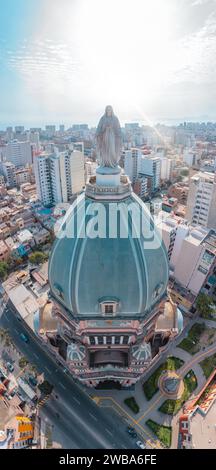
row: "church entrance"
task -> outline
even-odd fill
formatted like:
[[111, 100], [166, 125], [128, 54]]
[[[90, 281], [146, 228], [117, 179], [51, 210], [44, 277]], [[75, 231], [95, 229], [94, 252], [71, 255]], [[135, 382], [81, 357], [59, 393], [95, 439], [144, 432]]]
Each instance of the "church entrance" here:
[[111, 380], [105, 380], [107, 381], [99, 382], [99, 383], [95, 388], [99, 390], [109, 390], [114, 389], [121, 390], [121, 384], [118, 382]]

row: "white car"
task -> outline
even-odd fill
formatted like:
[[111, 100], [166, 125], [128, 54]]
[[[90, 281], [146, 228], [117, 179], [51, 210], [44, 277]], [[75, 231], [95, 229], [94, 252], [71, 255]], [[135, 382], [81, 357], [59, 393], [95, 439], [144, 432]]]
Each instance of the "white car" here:
[[138, 440], [136, 443], [137, 446], [142, 449], [145, 449], [146, 447], [144, 443]]

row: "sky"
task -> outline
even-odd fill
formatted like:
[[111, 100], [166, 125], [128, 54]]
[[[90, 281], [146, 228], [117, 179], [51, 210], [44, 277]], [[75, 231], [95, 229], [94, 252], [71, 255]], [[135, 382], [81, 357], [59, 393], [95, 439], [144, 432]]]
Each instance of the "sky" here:
[[111, 104], [121, 122], [136, 121], [147, 123], [165, 122], [171, 124], [186, 120], [197, 121], [216, 120], [216, 0], [0, 0], [0, 129], [8, 125], [42, 126], [46, 124], [61, 124], [86, 123], [96, 125], [107, 104]]

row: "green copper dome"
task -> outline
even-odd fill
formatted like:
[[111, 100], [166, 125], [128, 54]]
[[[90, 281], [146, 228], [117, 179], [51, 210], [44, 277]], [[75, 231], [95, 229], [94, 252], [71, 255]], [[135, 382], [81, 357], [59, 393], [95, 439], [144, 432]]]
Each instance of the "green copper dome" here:
[[[152, 219], [144, 203], [133, 193], [127, 194], [125, 198], [119, 202], [114, 198], [101, 201], [95, 205], [95, 201], [85, 192], [77, 200], [68, 211], [59, 233], [53, 246], [49, 263], [49, 279], [52, 296], [64, 307], [70, 316], [81, 319], [94, 318], [102, 318], [104, 314], [102, 306], [105, 302], [115, 303], [115, 318], [143, 318], [150, 314], [154, 305], [163, 297], [166, 290], [168, 279], [168, 261], [165, 247], [155, 227]], [[101, 205], [99, 211], [106, 219], [106, 227], [99, 228], [94, 217], [97, 213], [97, 204]], [[118, 217], [117, 229], [114, 227], [112, 214], [116, 204], [121, 204], [121, 221]], [[95, 230], [94, 237], [88, 235], [90, 225]], [[128, 226], [128, 235], [126, 238], [124, 229]], [[134, 216], [132, 209], [136, 207]], [[110, 316], [108, 311], [105, 316]], [[95, 236], [98, 230], [99, 236]]]

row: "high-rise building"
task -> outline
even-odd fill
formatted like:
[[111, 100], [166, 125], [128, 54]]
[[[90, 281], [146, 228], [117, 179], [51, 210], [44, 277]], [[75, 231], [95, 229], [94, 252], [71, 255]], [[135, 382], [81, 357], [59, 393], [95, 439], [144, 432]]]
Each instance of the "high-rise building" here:
[[204, 172], [200, 172], [191, 177], [189, 185], [189, 190], [187, 204], [186, 217], [191, 223], [205, 227], [216, 229], [216, 175], [212, 173]]
[[15, 133], [20, 134], [24, 132], [25, 128], [24, 126], [15, 126]]
[[192, 148], [186, 148], [184, 151], [183, 155], [183, 159], [184, 163], [185, 163], [190, 167], [196, 165], [197, 165], [199, 158], [200, 158], [199, 154], [197, 150]]
[[166, 157], [161, 157], [163, 158], [160, 158], [161, 167], [160, 174], [160, 179], [163, 181], [168, 181], [171, 179], [171, 175], [173, 166], [173, 160]]
[[148, 196], [148, 182], [146, 177], [142, 176], [136, 179], [133, 186], [134, 191], [140, 198], [144, 198]]
[[55, 134], [56, 130], [56, 126], [54, 125], [46, 125], [45, 127], [45, 131], [48, 136], [51, 137]]
[[157, 190], [160, 184], [161, 161], [160, 158], [152, 156], [143, 156], [141, 160], [140, 168], [140, 172], [143, 176], [150, 177], [151, 177], [152, 181], [152, 191], [153, 191]]
[[84, 157], [83, 153], [78, 150], [73, 150], [75, 151], [62, 152], [59, 154], [60, 164], [61, 185], [62, 189], [62, 202], [68, 202], [72, 195], [79, 193], [84, 189], [85, 183], [85, 176]]
[[50, 206], [62, 202], [68, 202], [73, 195], [81, 192], [84, 187], [85, 183], [84, 155], [78, 151], [74, 151], [58, 152], [56, 148], [55, 152], [42, 154], [34, 157], [34, 163], [35, 175], [38, 197], [45, 206]]
[[17, 167], [21, 166], [30, 165], [32, 164], [32, 151], [30, 141], [20, 142], [18, 140], [14, 140], [10, 142], [9, 142], [6, 147], [5, 157], [6, 161], [8, 161], [12, 163]]
[[36, 132], [30, 132], [28, 137], [30, 142], [32, 145], [32, 146], [34, 153], [38, 153], [40, 150], [40, 135], [38, 131], [34, 131]]
[[128, 176], [130, 179], [133, 184], [137, 178], [140, 171], [140, 164], [142, 156], [142, 153], [140, 149], [136, 148], [131, 148], [130, 150], [126, 150], [125, 153], [125, 161], [124, 166], [125, 172]]
[[216, 232], [199, 226], [195, 227], [186, 223], [185, 220], [170, 214], [166, 219], [158, 217], [156, 222], [158, 229], [161, 231], [163, 240], [167, 250], [169, 261], [171, 279], [180, 286], [196, 297], [199, 293], [201, 289], [205, 288], [207, 293], [216, 283], [216, 278], [214, 277], [216, 264]]
[[10, 188], [12, 188], [16, 186], [16, 169], [15, 165], [10, 162], [1, 162], [0, 165], [0, 169], [5, 179], [7, 187]]
[[52, 206], [54, 201], [53, 200], [51, 184], [50, 169], [49, 154], [42, 154], [34, 157], [34, 170], [38, 197], [44, 206]]

